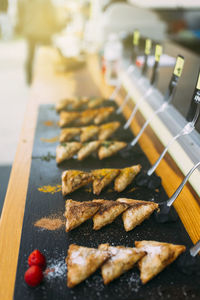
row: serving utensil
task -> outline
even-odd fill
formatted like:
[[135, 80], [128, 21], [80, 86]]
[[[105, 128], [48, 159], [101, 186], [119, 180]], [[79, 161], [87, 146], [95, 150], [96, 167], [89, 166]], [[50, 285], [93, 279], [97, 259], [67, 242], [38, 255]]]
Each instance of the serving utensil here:
[[151, 81], [151, 86], [148, 88], [146, 92], [140, 99], [136, 104], [129, 118], [124, 126], [124, 129], [128, 129], [138, 109], [143, 102], [148, 99], [148, 98], [155, 90], [156, 84], [157, 86], [158, 75], [159, 63], [162, 52], [162, 46], [158, 44], [157, 44], [155, 48], [155, 64], [154, 62], [152, 77], [150, 83]]
[[163, 50], [163, 49], [162, 45], [158, 44], [156, 44], [155, 49], [155, 63], [154, 63], [152, 75], [150, 83], [151, 83], [151, 85], [155, 87], [157, 84], [158, 80], [159, 64], [160, 60]]
[[171, 139], [163, 151], [160, 156], [152, 167], [148, 170], [147, 175], [151, 176], [168, 150], [169, 148], [179, 137], [190, 134], [195, 128], [196, 123], [198, 120], [200, 113], [200, 105], [199, 101], [200, 89], [199, 83], [200, 77], [200, 70], [199, 72], [195, 88], [192, 98], [189, 110], [188, 109], [187, 119], [188, 123], [184, 126], [184, 128], [180, 130], [178, 134]]
[[[117, 114], [120, 114], [123, 110], [123, 109], [128, 101], [130, 97], [130, 92], [128, 92], [124, 98], [124, 99], [121, 104], [117, 110]], [[138, 86], [142, 85], [144, 80], [145, 80], [145, 77], [141, 77], [141, 76], [140, 74], [138, 82]], [[126, 130], [125, 126], [124, 127]]]
[[167, 90], [164, 97], [164, 103], [155, 111], [152, 114], [146, 121], [138, 134], [133, 140], [131, 143], [131, 146], [134, 146], [138, 141], [144, 131], [148, 125], [157, 115], [166, 110], [169, 106], [174, 96], [178, 82], [179, 79], [181, 75], [184, 63], [184, 58], [180, 55], [178, 55], [173, 73]]
[[[122, 81], [120, 80], [116, 86], [113, 92], [112, 93], [109, 98], [111, 100], [115, 100], [116, 97], [120, 90], [122, 85]], [[126, 71], [129, 75], [136, 69], [136, 66], [132, 64], [132, 65], [129, 66]]]
[[177, 198], [181, 192], [183, 188], [187, 182], [189, 178], [196, 168], [200, 166], [200, 162], [198, 162], [187, 174], [182, 182], [172, 196], [166, 201], [159, 204], [159, 208], [160, 208], [159, 212], [156, 212], [155, 215], [156, 221], [158, 221], [160, 223], [164, 223], [169, 221], [173, 221], [173, 219], [171, 220], [170, 212], [172, 205]]
[[171, 139], [163, 151], [160, 156], [151, 168], [148, 170], [147, 175], [151, 176], [156, 169], [160, 163], [162, 159], [163, 158], [170, 147], [177, 139], [185, 135], [187, 135], [191, 133], [195, 128], [195, 125], [198, 119], [200, 112], [200, 108], [198, 105], [197, 108], [194, 118], [192, 122], [188, 122], [184, 127], [184, 128], [180, 130], [178, 134]]
[[[128, 129], [137, 111], [140, 106], [147, 98], [148, 97], [151, 95], [154, 90], [154, 87], [152, 86], [150, 86], [144, 95], [139, 99], [134, 108], [129, 118], [125, 124], [124, 127], [124, 129]], [[127, 103], [124, 103], [124, 107], [125, 105]]]
[[200, 249], [200, 239], [189, 251], [191, 256], [194, 257], [199, 253]]
[[144, 59], [144, 64], [142, 70], [142, 75], [145, 76], [148, 70], [148, 60], [149, 56], [151, 53], [152, 46], [152, 42], [151, 39], [147, 38], [149, 39], [146, 39], [145, 44]]
[[177, 260], [176, 263], [179, 269], [184, 273], [188, 275], [190, 275], [194, 273], [200, 274], [200, 257], [198, 254], [200, 251], [200, 239], [196, 244], [189, 249], [184, 252]]

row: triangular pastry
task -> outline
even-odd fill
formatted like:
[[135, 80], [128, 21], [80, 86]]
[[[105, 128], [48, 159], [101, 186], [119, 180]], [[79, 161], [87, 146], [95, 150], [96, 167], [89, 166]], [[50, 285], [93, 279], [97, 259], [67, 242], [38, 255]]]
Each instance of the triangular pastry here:
[[88, 107], [91, 108], [95, 108], [100, 105], [106, 100], [102, 98], [91, 98], [88, 103]]
[[82, 146], [82, 144], [78, 142], [70, 142], [68, 143], [64, 143], [60, 145], [57, 146], [56, 151], [56, 162], [59, 163], [60, 163], [65, 160], [72, 158], [79, 150]]
[[66, 142], [69, 141], [80, 134], [81, 130], [81, 129], [76, 127], [74, 128], [65, 128], [61, 130], [60, 139], [61, 144], [62, 142]]
[[76, 98], [76, 102], [75, 100], [71, 105], [73, 109], [77, 109], [83, 106], [83, 105], [88, 103], [89, 99], [90, 98], [84, 97], [82, 98]]
[[109, 256], [108, 252], [92, 248], [89, 248], [80, 246], [73, 244], [71, 244], [68, 250], [68, 254], [66, 259], [67, 267], [67, 285], [70, 289], [84, 280], [96, 271], [109, 257]]
[[65, 214], [64, 214], [67, 220], [66, 223], [66, 230], [67, 232], [77, 227], [84, 222], [93, 216], [98, 210], [100, 206], [100, 203], [89, 201], [80, 202], [69, 199], [69, 200], [66, 201], [65, 210]]
[[142, 283], [145, 284], [159, 273], [167, 266], [173, 262], [181, 253], [185, 251], [186, 247], [182, 245], [176, 245], [168, 243], [164, 243], [153, 241], [135, 241], [135, 244], [136, 248], [140, 249], [148, 253], [147, 254], [147, 255], [142, 258], [139, 262], [140, 276]]
[[154, 210], [158, 209], [158, 204], [153, 202], [147, 201], [137, 200], [124, 198], [121, 198], [117, 199], [117, 202], [129, 204], [129, 208], [123, 213], [122, 217], [124, 225], [125, 231], [129, 231], [136, 227], [136, 226], [140, 224], [152, 214]]
[[66, 195], [90, 183], [93, 179], [93, 177], [91, 173], [83, 172], [85, 171], [73, 170], [67, 170], [62, 173], [62, 194], [65, 195]]
[[75, 101], [76, 101], [76, 98], [66, 98], [68, 99], [63, 99], [57, 102], [55, 107], [57, 112], [61, 112], [59, 111], [63, 110], [67, 109], [68, 105], [69, 105]]
[[75, 97], [70, 98], [64, 99], [56, 103], [56, 111], [59, 112], [63, 110], [72, 109], [77, 109], [84, 105], [85, 104], [87, 104], [89, 100], [89, 98], [85, 97], [81, 98]]
[[90, 125], [92, 126], [82, 127], [81, 130], [80, 141], [84, 143], [85, 142], [89, 141], [89, 140], [97, 135], [99, 131], [99, 127], [95, 125]]
[[113, 141], [104, 141], [106, 142], [102, 142], [102, 144], [98, 152], [98, 155], [100, 160], [111, 156], [127, 146], [127, 143], [123, 142]]
[[97, 110], [97, 114], [94, 120], [94, 123], [97, 125], [101, 123], [110, 116], [110, 114], [114, 111], [114, 107], [103, 107], [98, 109]]
[[110, 258], [102, 265], [101, 269], [101, 273], [103, 278], [104, 284], [107, 284], [129, 270], [133, 268], [136, 263], [146, 254], [146, 252], [138, 250], [139, 249], [134, 248], [119, 246], [113, 247], [115, 246], [109, 246], [109, 244], [101, 244], [98, 249], [106, 251], [108, 251], [110, 255]]
[[80, 115], [80, 114], [81, 113], [72, 111], [70, 112], [66, 111], [62, 111], [60, 114], [59, 126], [62, 127], [64, 127], [70, 124], [78, 119], [79, 119]]
[[129, 167], [120, 170], [120, 173], [115, 180], [114, 187], [115, 191], [120, 192], [124, 190], [133, 180], [138, 173], [139, 173], [141, 169], [141, 165], [137, 165]]
[[104, 188], [109, 184], [110, 184], [115, 177], [119, 174], [120, 170], [118, 169], [97, 169], [92, 172], [94, 178], [93, 181], [93, 193], [97, 195], [99, 195]]
[[119, 127], [120, 126], [120, 122], [109, 122], [111, 123], [107, 123], [100, 126], [99, 135], [99, 140], [105, 140], [109, 138]]
[[115, 201], [109, 200], [97, 199], [99, 200], [93, 200], [93, 202], [98, 203], [102, 204], [101, 205], [98, 211], [93, 217], [93, 228], [94, 230], [98, 230], [104, 226], [111, 223], [124, 211], [128, 208], [128, 205], [124, 203], [120, 203]]
[[80, 114], [80, 117], [76, 120], [76, 124], [80, 125], [84, 125], [83, 126], [88, 124], [92, 122], [93, 122], [93, 121], [97, 114], [97, 110], [93, 109], [88, 109], [84, 111], [83, 110]]
[[85, 143], [81, 148], [78, 153], [78, 160], [82, 160], [98, 149], [101, 143], [100, 141], [93, 141], [91, 142]]

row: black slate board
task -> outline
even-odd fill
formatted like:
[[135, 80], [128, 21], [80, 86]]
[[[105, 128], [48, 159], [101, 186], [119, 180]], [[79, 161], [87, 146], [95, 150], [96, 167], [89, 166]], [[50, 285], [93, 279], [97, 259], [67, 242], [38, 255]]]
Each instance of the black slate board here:
[[[134, 240], [154, 240], [179, 244], [183, 244], [190, 248], [192, 243], [180, 220], [174, 223], [162, 224], [157, 224], [153, 217], [147, 220], [130, 232], [125, 233], [120, 216], [116, 221], [96, 232], [92, 230], [92, 220], [87, 222], [67, 234], [64, 227], [56, 231], [41, 230], [33, 225], [38, 219], [54, 214], [61, 216], [64, 212], [65, 202], [60, 192], [53, 194], [39, 192], [36, 188], [46, 185], [55, 185], [61, 183], [61, 172], [66, 169], [81, 169], [86, 170], [109, 167], [120, 168], [140, 163], [145, 171], [150, 165], [147, 159], [138, 145], [133, 148], [129, 147], [111, 158], [100, 161], [93, 156], [81, 162], [73, 159], [57, 166], [54, 157], [57, 143], [44, 143], [40, 138], [51, 138], [59, 135], [60, 130], [57, 125], [58, 116], [51, 105], [45, 105], [40, 107], [39, 111], [32, 158], [32, 162], [27, 195], [16, 279], [14, 296], [14, 300], [30, 299], [49, 299], [87, 300], [104, 299], [130, 299], [134, 300], [145, 299], [199, 299], [200, 294], [199, 277], [193, 275], [188, 277], [180, 272], [175, 262], [143, 287], [140, 282], [138, 269], [134, 268], [107, 286], [104, 285], [99, 271], [73, 289], [66, 288], [66, 272], [65, 259], [69, 245], [73, 243], [89, 247], [98, 247], [99, 244], [108, 242], [112, 245], [134, 246]], [[57, 266], [54, 277], [48, 276], [41, 285], [36, 288], [29, 288], [24, 281], [24, 273], [28, 267], [27, 260], [30, 253], [37, 248], [46, 255], [48, 267]], [[134, 184], [119, 194], [110, 191], [111, 186], [96, 198], [114, 199], [124, 197], [161, 202], [168, 199], [162, 187], [155, 191], [145, 188], [137, 188], [130, 193], [130, 189], [136, 186]], [[96, 197], [83, 188], [70, 195], [73, 200], [91, 200]], [[134, 138], [130, 130], [125, 131], [121, 128], [112, 139], [130, 141]], [[117, 119], [124, 123], [124, 117], [114, 115], [108, 120]], [[54, 126], [48, 127], [43, 124], [48, 120], [54, 121]]]

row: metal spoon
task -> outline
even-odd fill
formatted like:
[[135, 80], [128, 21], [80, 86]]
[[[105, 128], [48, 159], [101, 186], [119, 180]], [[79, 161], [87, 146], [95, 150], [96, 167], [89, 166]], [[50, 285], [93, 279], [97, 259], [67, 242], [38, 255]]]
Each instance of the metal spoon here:
[[199, 165], [200, 167], [200, 162], [198, 162], [187, 174], [182, 182], [172, 196], [168, 200], [164, 202], [159, 204], [160, 211], [155, 214], [155, 216], [156, 220], [160, 223], [164, 223], [169, 221], [169, 213], [171, 209], [172, 205], [177, 198], [181, 192], [183, 188], [187, 182], [189, 178], [194, 171]]

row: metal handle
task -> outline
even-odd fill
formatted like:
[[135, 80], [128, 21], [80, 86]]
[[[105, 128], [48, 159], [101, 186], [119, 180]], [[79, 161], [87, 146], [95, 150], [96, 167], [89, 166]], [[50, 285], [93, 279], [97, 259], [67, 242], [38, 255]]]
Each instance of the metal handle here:
[[139, 107], [146, 99], [146, 97], [148, 97], [153, 91], [153, 87], [150, 87], [144, 95], [145, 96], [142, 96], [136, 104], [128, 120], [127, 121], [124, 126], [124, 129], [128, 129], [128, 128], [130, 125]]
[[[109, 99], [113, 99], [113, 101], [120, 90], [122, 85], [122, 82], [120, 81], [109, 98]], [[134, 65], [130, 65], [127, 69], [127, 71], [126, 69], [127, 74], [131, 74], [135, 69], [136, 67]], [[118, 114], [121, 113], [121, 112], [123, 108], [126, 103], [127, 102], [126, 97], [123, 102], [122, 103], [122, 104], [118, 109], [117, 112]], [[125, 99], [126, 101], [124, 104]], [[121, 106], [122, 106], [123, 106], [122, 108]]]
[[135, 137], [131, 143], [131, 146], [134, 146], [137, 142], [148, 125], [155, 117], [157, 115], [162, 112], [169, 106], [169, 102], [164, 102], [151, 116], [144, 124], [137, 136]]
[[109, 99], [112, 100], [114, 100], [116, 96], [121, 88], [121, 84], [122, 85], [120, 81], [118, 84], [111, 95], [110, 95]]
[[169, 148], [174, 142], [175, 141], [180, 137], [191, 133], [194, 129], [195, 128], [193, 122], [189, 122], [191, 123], [187, 123], [185, 127], [182, 129], [181, 130], [177, 135], [172, 138], [163, 151], [160, 156], [151, 168], [148, 170], [147, 175], [150, 176], [151, 176], [156, 169], [160, 163], [162, 159], [165, 155]]
[[191, 257], [192, 256], [194, 257], [199, 253], [200, 249], [200, 239], [190, 250]]
[[129, 92], [128, 92], [125, 97], [122, 103], [118, 109], [117, 109], [116, 113], [119, 114], [122, 112], [124, 107], [128, 101], [130, 96]]
[[[130, 92], [128, 92], [119, 108], [118, 107], [117, 114], [121, 113], [128, 100], [130, 96]], [[140, 77], [138, 83], [139, 87], [143, 82], [143, 81], [145, 78], [144, 77]], [[126, 128], [125, 127], [124, 125], [124, 128], [125, 129], [128, 129]]]
[[194, 171], [199, 165], [200, 167], [200, 162], [198, 162], [188, 173], [185, 177], [184, 179], [180, 185], [175, 192], [167, 202], [167, 206], [170, 207], [179, 195], [181, 192], [183, 188], [187, 182], [189, 178]]
[[150, 82], [152, 86], [156, 87], [158, 79], [158, 74], [159, 62], [157, 61], [156, 60], [153, 67], [153, 71], [152, 76]]
[[[122, 84], [122, 82], [120, 81], [115, 88], [111, 95], [110, 95], [109, 99], [113, 99], [113, 101], [121, 88]], [[130, 74], [134, 71], [136, 67], [134, 65], [130, 65], [127, 69], [126, 71], [129, 75]]]

